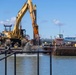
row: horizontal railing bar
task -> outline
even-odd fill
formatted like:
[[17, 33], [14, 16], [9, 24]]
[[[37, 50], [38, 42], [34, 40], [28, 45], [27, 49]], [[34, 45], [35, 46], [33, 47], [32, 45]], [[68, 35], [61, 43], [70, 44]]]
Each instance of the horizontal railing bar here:
[[5, 51], [1, 51], [0, 54], [1, 55], [6, 52], [11, 51], [9, 50], [3, 50]]
[[[48, 50], [46, 51], [16, 51], [16, 54], [23, 53], [47, 53], [45, 52], [51, 53], [52, 51], [53, 50]], [[14, 52], [13, 49], [12, 51]]]
[[17, 52], [12, 52], [12, 53], [0, 59], [0, 61], [4, 60], [5, 58], [9, 57], [15, 53]]
[[[0, 59], [0, 61], [14, 54], [14, 53], [18, 54], [23, 53], [47, 53], [45, 52], [51, 53], [52, 51], [51, 50], [43, 51], [13, 51], [12, 49], [12, 52], [10, 51], [11, 54], [8, 55]], [[8, 54], [8, 53], [7, 52], [7, 54]]]
[[[8, 52], [12, 53], [10, 52], [22, 53], [41, 53], [52, 52], [52, 50], [48, 50], [40, 51], [27, 51], [19, 50], [21, 51], [17, 50], [6, 50], [2, 52], [1, 51], [0, 55], [6, 52]], [[8, 54], [9, 53], [7, 53], [7, 54]]]

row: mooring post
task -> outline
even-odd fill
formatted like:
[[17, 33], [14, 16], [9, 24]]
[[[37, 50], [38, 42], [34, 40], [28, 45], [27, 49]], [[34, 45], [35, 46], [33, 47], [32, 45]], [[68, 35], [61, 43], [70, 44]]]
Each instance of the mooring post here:
[[14, 75], [16, 75], [16, 53], [14, 53]]

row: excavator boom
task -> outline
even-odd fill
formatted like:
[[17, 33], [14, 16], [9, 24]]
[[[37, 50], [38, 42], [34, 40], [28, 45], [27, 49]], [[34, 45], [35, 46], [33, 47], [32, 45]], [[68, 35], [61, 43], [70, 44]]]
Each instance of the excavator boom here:
[[[13, 33], [12, 34], [18, 37], [18, 36], [21, 36], [19, 35], [20, 32], [19, 32], [20, 23], [22, 18], [28, 9], [28, 4], [26, 2], [18, 13], [17, 17], [16, 17], [16, 22], [14, 26]], [[19, 32], [19, 33], [18, 32]]]
[[[33, 38], [35, 39], [37, 34], [38, 35], [39, 35], [38, 28], [38, 26], [36, 22], [36, 13], [33, 11], [36, 11], [36, 7], [37, 6], [33, 5], [32, 0], [28, 0], [27, 3], [26, 2], [18, 13], [17, 18], [16, 16], [16, 21], [13, 31], [13, 35], [17, 36], [21, 36], [19, 34], [20, 34], [19, 30], [19, 25], [21, 21], [22, 18], [27, 11], [28, 9], [29, 11], [32, 22], [33, 32]], [[18, 33], [18, 32], [19, 32], [19, 33]]]

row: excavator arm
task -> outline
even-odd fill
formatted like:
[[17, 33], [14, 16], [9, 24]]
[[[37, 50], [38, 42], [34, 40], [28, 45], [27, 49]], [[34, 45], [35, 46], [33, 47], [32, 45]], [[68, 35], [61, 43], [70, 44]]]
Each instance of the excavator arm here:
[[29, 11], [32, 22], [33, 32], [33, 38], [36, 39], [36, 36], [39, 35], [38, 29], [38, 25], [36, 23], [36, 15], [35, 10], [36, 12], [36, 7], [37, 6], [33, 5], [32, 0], [28, 0], [27, 3], [25, 3], [19, 12], [16, 18], [16, 22], [13, 30], [13, 34], [12, 35], [16, 36], [14, 37], [19, 37], [17, 36], [21, 37], [20, 34], [19, 29], [20, 25], [19, 25], [21, 21], [22, 18], [27, 11], [28, 9]]
[[29, 3], [28, 7], [30, 15], [32, 21], [33, 33], [33, 38], [36, 39], [39, 34], [38, 30], [38, 26], [36, 22], [36, 5], [33, 6], [32, 2], [30, 1], [32, 0], [29, 0], [28, 3]]
[[22, 18], [28, 9], [28, 4], [26, 2], [18, 13], [17, 18], [16, 16], [16, 20], [12, 34], [13, 35], [16, 37], [19, 37], [17, 36], [21, 37], [20, 34], [19, 30], [20, 28], [20, 23]]

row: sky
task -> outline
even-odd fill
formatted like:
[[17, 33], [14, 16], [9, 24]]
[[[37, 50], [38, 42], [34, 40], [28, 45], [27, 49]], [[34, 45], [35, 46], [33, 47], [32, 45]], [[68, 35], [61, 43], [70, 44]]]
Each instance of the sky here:
[[[53, 38], [57, 36], [59, 34], [63, 34], [64, 37], [69, 36], [76, 36], [76, 0], [32, 0], [33, 4], [36, 4], [37, 8], [37, 23], [39, 31], [39, 34], [41, 38]], [[0, 0], [0, 31], [1, 33], [4, 29], [4, 26], [2, 25], [6, 24], [10, 25], [11, 24], [13, 25], [12, 28], [13, 30], [13, 28], [15, 21], [15, 17], [17, 16], [18, 12], [22, 7], [23, 5], [26, 1], [27, 0]], [[33, 32], [32, 23], [29, 12], [27, 11], [23, 17], [21, 23], [22, 24], [22, 28], [26, 29], [26, 34], [27, 34], [31, 37], [29, 38], [33, 38]]]

